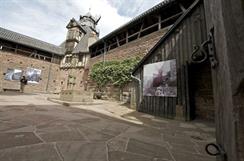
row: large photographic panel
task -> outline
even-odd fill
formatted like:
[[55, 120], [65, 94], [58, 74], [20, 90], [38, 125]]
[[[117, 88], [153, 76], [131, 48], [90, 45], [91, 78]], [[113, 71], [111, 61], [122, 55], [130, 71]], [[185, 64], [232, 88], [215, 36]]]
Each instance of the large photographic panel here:
[[5, 72], [4, 79], [7, 80], [12, 81], [16, 81], [20, 80], [20, 79], [22, 75], [22, 72], [24, 71], [17, 69], [12, 69], [8, 68], [6, 74]]
[[150, 64], [144, 65], [143, 82], [143, 95], [146, 96], [153, 96], [172, 97], [177, 97], [177, 79], [176, 64], [176, 60], [174, 59], [172, 60], [164, 61]]
[[39, 83], [41, 74], [41, 70], [39, 69], [32, 68], [28, 67], [26, 70], [26, 77], [28, 81], [28, 83], [37, 83], [35, 84]]

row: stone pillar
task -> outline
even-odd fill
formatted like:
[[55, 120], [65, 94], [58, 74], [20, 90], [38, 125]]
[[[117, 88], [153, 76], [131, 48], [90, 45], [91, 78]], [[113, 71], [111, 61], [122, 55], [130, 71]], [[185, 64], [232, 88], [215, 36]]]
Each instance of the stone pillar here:
[[237, 161], [244, 161], [244, 91], [244, 21], [244, 0], [204, 0], [206, 15], [207, 26], [208, 30], [212, 27], [214, 27], [215, 33], [214, 32], [215, 40], [216, 52], [219, 65], [214, 69], [212, 71], [214, 94], [214, 100], [216, 108], [216, 132], [217, 142], [223, 149], [226, 153], [227, 158], [225, 159], [218, 157], [218, 160]]

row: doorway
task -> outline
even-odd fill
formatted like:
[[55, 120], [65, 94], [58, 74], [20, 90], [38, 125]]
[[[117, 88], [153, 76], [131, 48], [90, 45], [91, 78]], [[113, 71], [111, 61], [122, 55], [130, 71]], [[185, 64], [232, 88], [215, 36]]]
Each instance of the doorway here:
[[212, 79], [210, 62], [206, 60], [206, 62], [199, 64], [191, 64], [189, 67], [189, 81], [190, 101], [190, 113], [191, 119], [196, 119], [209, 121], [214, 122], [215, 115], [215, 111], [213, 93]]

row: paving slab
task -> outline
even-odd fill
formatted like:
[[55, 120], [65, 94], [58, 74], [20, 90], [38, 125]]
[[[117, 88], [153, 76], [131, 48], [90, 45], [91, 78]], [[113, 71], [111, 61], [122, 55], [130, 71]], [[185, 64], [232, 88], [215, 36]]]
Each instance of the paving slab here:
[[173, 158], [174, 156], [175, 161], [216, 161], [216, 158], [215, 157], [211, 157], [202, 155], [195, 154], [181, 153], [177, 152], [179, 153], [173, 153]]
[[175, 144], [186, 145], [192, 145], [193, 147], [194, 143], [193, 140], [192, 142], [190, 138], [179, 136], [174, 136], [166, 134], [162, 135], [164, 136], [164, 141], [169, 142], [171, 145], [171, 143]]
[[117, 136], [119, 137], [115, 137], [107, 142], [108, 151], [110, 152], [113, 151], [125, 151], [126, 149], [127, 143], [128, 145], [129, 138], [121, 136]]
[[102, 120], [98, 122], [96, 122], [86, 123], [84, 126], [94, 129], [103, 133], [107, 133], [106, 134], [115, 136], [120, 134], [121, 133], [125, 131], [130, 127], [124, 123], [116, 122], [115, 122], [112, 120], [102, 119], [104, 120]]
[[23, 126], [25, 127], [21, 127], [13, 128], [9, 130], [5, 131], [6, 132], [34, 132], [36, 130], [35, 126]]
[[171, 143], [170, 145], [169, 143], [169, 149], [171, 153], [177, 153], [179, 152], [184, 153], [199, 154], [201, 153], [199, 152], [196, 145], [190, 145], [184, 144], [186, 145], [178, 144]]
[[27, 125], [27, 126], [31, 125], [35, 126], [33, 125], [37, 125], [42, 123], [51, 122], [49, 121], [57, 119], [53, 116], [50, 116], [42, 114], [38, 114], [34, 113], [35, 114], [30, 114], [21, 116], [17, 116], [16, 115], [15, 120], [17, 120], [23, 124]]
[[80, 127], [79, 130], [83, 135], [85, 138], [91, 142], [96, 142], [94, 141], [98, 142], [102, 141], [103, 142], [107, 141], [114, 137], [114, 135], [109, 135], [111, 134], [103, 133], [102, 131], [91, 129], [93, 128], [84, 127]]
[[37, 144], [43, 142], [32, 132], [15, 132], [11, 133], [0, 133], [0, 149], [8, 148], [13, 147], [27, 145], [33, 144]]
[[27, 126], [21, 123], [12, 123], [8, 121], [0, 121], [0, 132], [2, 132], [15, 129], [26, 127]]
[[49, 142], [54, 142], [71, 141], [85, 141], [86, 139], [77, 131], [58, 131], [60, 132], [56, 132], [40, 133], [39, 135], [44, 141]]
[[91, 143], [73, 142], [68, 142], [64, 143], [57, 143], [57, 146], [59, 150], [63, 157], [64, 161], [107, 161], [107, 154], [106, 147], [105, 143]]
[[140, 155], [132, 153], [117, 151], [112, 151], [114, 152], [109, 152], [109, 157], [108, 157], [109, 159], [107, 160], [112, 161], [150, 161], [152, 160], [151, 157]]
[[155, 158], [159, 158], [167, 160], [173, 160], [167, 148], [158, 145], [152, 144], [151, 144], [134, 139], [130, 139], [128, 143], [126, 151], [129, 152], [142, 155], [153, 157]]
[[53, 145], [49, 144], [37, 144], [39, 145], [26, 146], [9, 149], [6, 149], [0, 150], [0, 160], [3, 161], [62, 161], [55, 150]]

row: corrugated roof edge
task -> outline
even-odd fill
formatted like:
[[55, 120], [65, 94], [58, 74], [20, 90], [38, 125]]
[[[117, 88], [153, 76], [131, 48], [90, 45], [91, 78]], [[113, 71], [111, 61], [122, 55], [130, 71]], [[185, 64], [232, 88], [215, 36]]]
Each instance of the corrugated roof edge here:
[[177, 0], [166, 0], [162, 2], [151, 8], [139, 15], [134, 18], [128, 22], [116, 29], [103, 37], [97, 41], [97, 42], [90, 46], [91, 48], [94, 44], [95, 45], [107, 38], [112, 35], [118, 31], [131, 24], [145, 16], [155, 11], [160, 8], [165, 6], [176, 1]]
[[143, 58], [134, 69], [132, 72], [132, 74], [135, 74], [136, 72], [143, 64], [152, 53], [156, 50], [158, 46], [162, 44], [173, 31], [183, 22], [183, 20], [189, 16], [193, 10], [194, 9], [199, 5], [202, 0], [198, 0], [194, 1], [192, 5], [188, 8], [182, 16], [178, 18], [178, 19], [175, 23], [165, 35], [158, 41], [155, 45]]
[[64, 55], [63, 49], [60, 47], [53, 44], [51, 44], [47, 42], [34, 38], [33, 38], [29, 36], [18, 33], [14, 31], [13, 31], [0, 27], [2, 29], [12, 33], [16, 34], [20, 36], [25, 37], [29, 39], [32, 39], [34, 41], [46, 44], [47, 45], [51, 46], [57, 49], [57, 51], [56, 52], [49, 50], [41, 48], [31, 45], [27, 44], [29, 43], [18, 42], [11, 39], [7, 39], [2, 37], [0, 37], [1, 38], [5, 40], [13, 42], [26, 46], [34, 48], [40, 50], [52, 53], [59, 55]]

